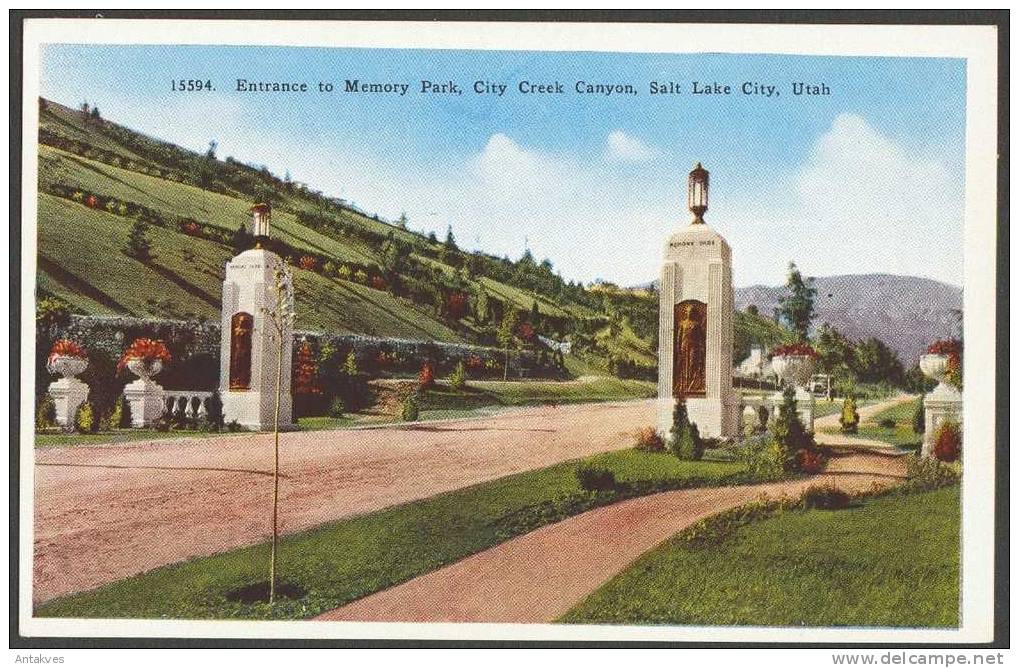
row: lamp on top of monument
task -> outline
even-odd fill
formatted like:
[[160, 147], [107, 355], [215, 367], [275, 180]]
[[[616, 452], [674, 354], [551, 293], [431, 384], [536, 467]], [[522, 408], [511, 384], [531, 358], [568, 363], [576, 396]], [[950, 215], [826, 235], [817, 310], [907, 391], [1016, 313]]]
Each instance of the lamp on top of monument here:
[[688, 186], [688, 206], [691, 212], [695, 214], [694, 224], [704, 224], [703, 214], [707, 211], [708, 207], [709, 172], [698, 162], [693, 170], [689, 173]]
[[271, 220], [271, 206], [267, 203], [255, 203], [251, 210], [253, 217], [253, 235], [256, 242], [256, 248], [262, 248], [264, 242], [268, 239]]

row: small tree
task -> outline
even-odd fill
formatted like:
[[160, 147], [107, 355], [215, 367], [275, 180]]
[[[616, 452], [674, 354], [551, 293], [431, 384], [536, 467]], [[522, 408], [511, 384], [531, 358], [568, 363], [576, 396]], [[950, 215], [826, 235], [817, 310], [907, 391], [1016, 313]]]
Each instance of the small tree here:
[[504, 380], [508, 380], [508, 372], [510, 360], [510, 348], [515, 342], [515, 335], [519, 320], [519, 315], [515, 309], [509, 309], [506, 313], [497, 331], [497, 337], [501, 346], [505, 349]]
[[133, 224], [125, 250], [126, 254], [142, 262], [146, 262], [152, 259], [151, 248], [151, 244], [147, 236], [148, 226], [143, 220], [136, 220]]
[[413, 422], [418, 420], [420, 412], [419, 405], [419, 401], [417, 393], [414, 393], [405, 398], [401, 406], [401, 420], [407, 422]]
[[923, 403], [923, 399], [922, 397], [917, 401], [913, 416], [913, 422], [912, 427], [915, 434], [924, 434], [926, 425], [925, 420], [925, 412]]
[[799, 342], [806, 342], [810, 324], [814, 316], [814, 303], [816, 292], [812, 278], [804, 278], [794, 263], [790, 263], [788, 279], [786, 284], [787, 294], [780, 299], [779, 313], [796, 334]]
[[281, 262], [273, 271], [273, 302], [268, 306], [262, 306], [262, 313], [269, 326], [268, 330], [271, 338], [276, 345], [277, 360], [274, 413], [274, 458], [272, 524], [273, 532], [270, 559], [269, 584], [269, 604], [274, 606], [276, 575], [278, 534], [279, 478], [279, 429], [282, 388], [282, 373], [285, 348], [288, 343], [288, 335], [292, 330], [295, 318], [295, 313], [292, 276], [285, 264]]
[[354, 350], [350, 350], [347, 355], [343, 367], [343, 373], [351, 378], [358, 377], [359, 372], [356, 355]]
[[769, 425], [769, 430], [776, 442], [783, 447], [785, 455], [785, 469], [789, 471], [796, 470], [798, 465], [799, 451], [805, 449], [813, 449], [813, 440], [798, 417], [794, 387], [788, 385], [783, 392], [783, 400], [779, 407], [778, 414]]
[[857, 433], [860, 418], [857, 409], [855, 395], [849, 394], [843, 401], [839, 422], [840, 422], [842, 433], [853, 434]]
[[685, 400], [681, 398], [677, 400], [674, 408], [672, 426], [670, 430], [670, 450], [677, 457], [684, 460], [699, 460], [703, 457], [704, 446], [697, 427], [689, 421]]
[[459, 392], [466, 386], [466, 368], [463, 361], [458, 361], [448, 380], [452, 390]]
[[36, 412], [36, 429], [43, 430], [56, 426], [56, 408], [54, 400], [50, 394], [46, 391], [39, 400]]

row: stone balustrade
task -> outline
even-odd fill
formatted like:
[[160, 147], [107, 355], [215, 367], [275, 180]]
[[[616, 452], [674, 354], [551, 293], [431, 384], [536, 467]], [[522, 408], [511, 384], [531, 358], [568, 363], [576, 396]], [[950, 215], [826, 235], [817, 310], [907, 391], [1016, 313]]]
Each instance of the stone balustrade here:
[[212, 392], [208, 391], [178, 390], [167, 390], [163, 389], [163, 401], [166, 414], [172, 414], [183, 408], [185, 417], [199, 419], [207, 416], [207, 400], [212, 397]]

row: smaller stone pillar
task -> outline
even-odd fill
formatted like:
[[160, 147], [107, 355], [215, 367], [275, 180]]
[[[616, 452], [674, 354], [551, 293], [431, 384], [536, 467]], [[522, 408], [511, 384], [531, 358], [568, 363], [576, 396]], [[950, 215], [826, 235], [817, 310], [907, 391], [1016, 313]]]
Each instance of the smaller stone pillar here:
[[55, 355], [48, 360], [47, 367], [51, 373], [63, 376], [49, 385], [48, 391], [55, 404], [55, 420], [65, 430], [73, 430], [75, 426], [75, 420], [78, 407], [88, 398], [89, 390], [87, 385], [75, 377], [87, 369], [88, 361], [81, 357], [75, 357], [67, 355]]
[[142, 360], [129, 360], [127, 364], [129, 369], [140, 378], [125, 386], [123, 394], [131, 409], [132, 427], [138, 428], [151, 426], [161, 417], [165, 410], [165, 398], [163, 388], [152, 379], [162, 368], [161, 360], [155, 360], [147, 364]]
[[938, 386], [923, 398], [925, 428], [921, 454], [925, 457], [933, 456], [933, 449], [937, 433], [944, 421], [951, 420], [962, 426], [963, 408], [963, 396], [959, 390], [945, 382], [947, 371], [947, 355], [928, 354], [921, 357], [920, 366], [925, 375], [939, 382]]
[[56, 421], [64, 430], [74, 430], [76, 413], [79, 407], [88, 397], [89, 389], [85, 383], [76, 378], [62, 378], [49, 384], [48, 391], [54, 401], [55, 407]]

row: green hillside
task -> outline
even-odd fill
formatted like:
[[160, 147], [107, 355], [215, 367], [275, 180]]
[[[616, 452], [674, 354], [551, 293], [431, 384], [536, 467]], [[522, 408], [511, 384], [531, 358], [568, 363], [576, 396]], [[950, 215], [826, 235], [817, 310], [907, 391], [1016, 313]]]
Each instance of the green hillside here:
[[[77, 313], [184, 319], [218, 319], [223, 265], [251, 240], [245, 236], [252, 202], [269, 200], [273, 205], [273, 248], [294, 266], [299, 328], [408, 338], [497, 344], [499, 325], [507, 311], [517, 310], [538, 334], [554, 338], [569, 337], [589, 367], [637, 377], [654, 376], [657, 342], [657, 294], [593, 291], [557, 275], [548, 261], [539, 263], [528, 253], [516, 261], [458, 248], [452, 238], [442, 241], [359, 211], [344, 202], [279, 178], [264, 167], [247, 165], [236, 160], [186, 150], [80, 111], [40, 100], [38, 297], [56, 297]], [[770, 343], [785, 336], [783, 328], [764, 318], [740, 314], [737, 320], [737, 351], [751, 341]], [[126, 251], [132, 229], [144, 223], [152, 257], [139, 259]]]

